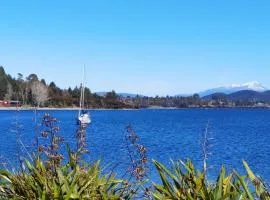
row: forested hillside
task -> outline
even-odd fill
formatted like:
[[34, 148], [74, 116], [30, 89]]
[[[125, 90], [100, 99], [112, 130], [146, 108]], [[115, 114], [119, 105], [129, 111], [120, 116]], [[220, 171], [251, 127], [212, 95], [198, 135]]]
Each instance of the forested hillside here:
[[[86, 87], [85, 90], [85, 104], [86, 108], [111, 108], [115, 109], [124, 108], [136, 108], [161, 107], [174, 107], [178, 108], [199, 107], [244, 107], [263, 106], [268, 107], [270, 103], [270, 91], [261, 92], [257, 92], [249, 90], [244, 90], [227, 95], [222, 93], [215, 93], [201, 98], [198, 94], [185, 97], [178, 96], [154, 97], [150, 97], [139, 95], [128, 96], [126, 95], [119, 95], [114, 91], [100, 94], [92, 93], [90, 89]], [[73, 88], [62, 89], [53, 82], [47, 83], [44, 79], [40, 79], [37, 74], [32, 74], [25, 76], [19, 72], [15, 78], [5, 73], [4, 67], [0, 67], [0, 100], [19, 100], [21, 105], [44, 107], [79, 107], [80, 91], [80, 85]]]
[[[37, 74], [32, 74], [25, 76], [19, 72], [16, 77], [11, 77], [10, 75], [6, 74], [4, 68], [0, 66], [0, 100], [19, 100], [22, 105], [36, 106], [55, 107], [75, 107], [79, 105], [80, 93], [80, 86], [76, 86], [75, 88], [62, 89], [57, 86], [54, 82], [46, 83], [45, 79], [40, 79]], [[127, 105], [121, 102], [114, 91], [108, 93], [103, 97], [91, 92], [89, 88], [85, 87], [85, 103], [86, 107], [93, 108], [127, 108], [131, 105]]]

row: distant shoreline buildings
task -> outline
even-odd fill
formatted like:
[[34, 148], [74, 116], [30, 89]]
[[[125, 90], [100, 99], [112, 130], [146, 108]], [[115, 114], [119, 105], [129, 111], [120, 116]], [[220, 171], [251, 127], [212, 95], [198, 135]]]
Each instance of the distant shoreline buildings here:
[[21, 106], [21, 102], [20, 101], [12, 100], [0, 100], [0, 107], [20, 107]]

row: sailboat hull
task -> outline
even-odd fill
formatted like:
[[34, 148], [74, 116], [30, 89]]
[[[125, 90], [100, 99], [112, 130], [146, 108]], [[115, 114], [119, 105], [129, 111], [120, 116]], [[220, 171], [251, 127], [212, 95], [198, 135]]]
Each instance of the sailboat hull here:
[[85, 114], [81, 114], [78, 118], [78, 124], [90, 124], [91, 123], [91, 119], [89, 114], [87, 113], [83, 113]]

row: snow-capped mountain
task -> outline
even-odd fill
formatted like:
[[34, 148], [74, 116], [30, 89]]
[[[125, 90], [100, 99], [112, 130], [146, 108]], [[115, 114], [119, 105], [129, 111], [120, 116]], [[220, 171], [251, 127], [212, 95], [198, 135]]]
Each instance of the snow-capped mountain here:
[[221, 86], [216, 88], [210, 89], [204, 91], [199, 93], [199, 94], [201, 97], [209, 95], [215, 93], [220, 93], [231, 94], [231, 93], [243, 90], [250, 90], [260, 92], [266, 91], [268, 89], [265, 87], [257, 81], [253, 81], [251, 82], [250, 82], [242, 84], [234, 84], [226, 86]]

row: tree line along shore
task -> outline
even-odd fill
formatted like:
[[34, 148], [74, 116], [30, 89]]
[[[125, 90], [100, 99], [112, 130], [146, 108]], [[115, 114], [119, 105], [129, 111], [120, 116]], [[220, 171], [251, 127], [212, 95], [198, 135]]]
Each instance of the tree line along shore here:
[[[80, 92], [80, 86], [75, 86], [74, 88], [62, 89], [53, 82], [47, 83], [45, 79], [40, 79], [37, 74], [32, 74], [25, 76], [19, 72], [15, 78], [5, 72], [4, 68], [0, 66], [0, 107], [6, 107], [11, 105], [10, 102], [13, 102], [13, 106], [21, 106], [25, 108], [34, 107], [59, 108], [75, 108], [79, 106]], [[181, 96], [170, 96], [162, 97], [158, 96], [154, 97], [140, 96], [142, 95], [132, 96], [120, 96], [114, 90], [101, 95], [92, 92], [87, 86], [85, 89], [85, 107], [91, 109], [127, 109], [150, 108], [199, 108], [203, 107], [207, 108], [216, 107], [268, 107], [268, 105], [260, 102], [247, 100], [237, 101], [228, 100], [217, 93], [210, 98], [202, 98], [197, 94], [185, 97]]]

